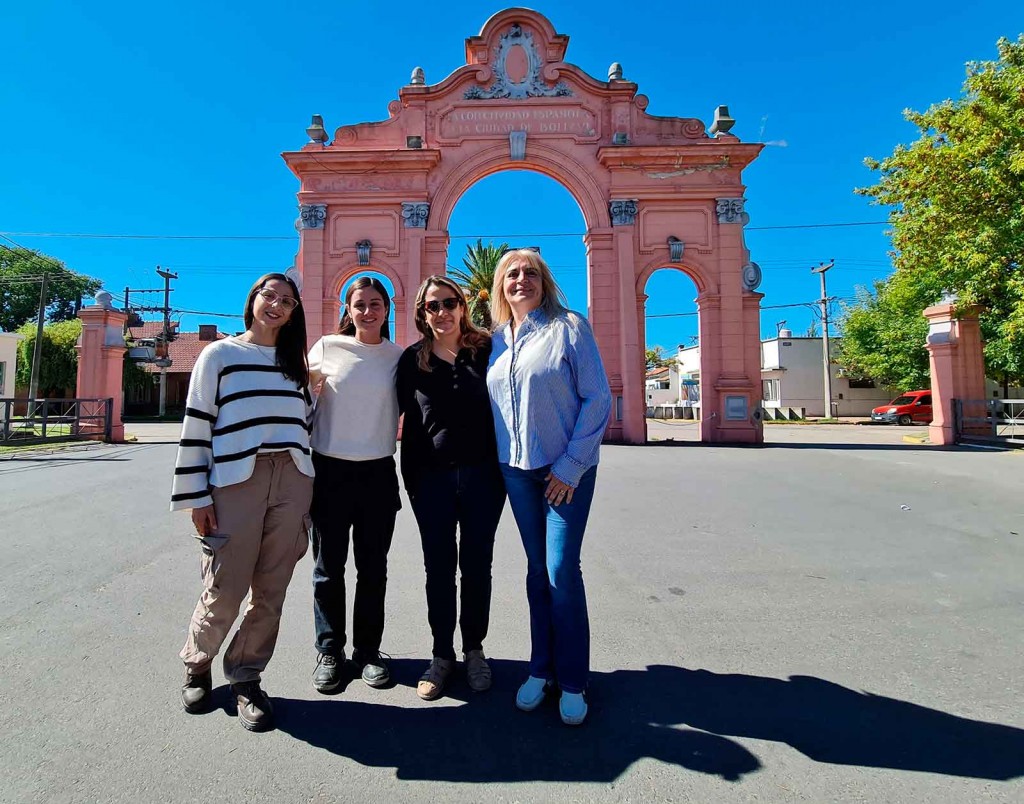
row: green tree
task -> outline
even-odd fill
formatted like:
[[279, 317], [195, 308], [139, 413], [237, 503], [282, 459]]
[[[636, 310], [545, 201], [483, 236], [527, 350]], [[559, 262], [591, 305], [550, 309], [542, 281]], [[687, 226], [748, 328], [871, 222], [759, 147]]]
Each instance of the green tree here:
[[1005, 381], [1024, 381], [1024, 90], [1024, 34], [1015, 42], [999, 40], [997, 61], [969, 62], [962, 97], [936, 104], [923, 113], [908, 110], [904, 116], [918, 128], [921, 136], [909, 146], [900, 145], [884, 160], [867, 159], [866, 164], [881, 174], [877, 185], [856, 191], [891, 209], [894, 274], [845, 309], [841, 322], [844, 334], [842, 361], [848, 371], [870, 373], [875, 379], [903, 387], [922, 384], [927, 375], [927, 355], [922, 346], [926, 332], [922, 309], [937, 302], [945, 290], [957, 294], [960, 304], [980, 306], [987, 374]]
[[673, 366], [677, 362], [674, 356], [665, 356], [663, 347], [656, 345], [652, 347], [645, 349], [645, 363], [646, 371]]
[[46, 318], [51, 321], [61, 321], [73, 319], [76, 315], [80, 299], [84, 296], [91, 296], [102, 286], [99, 280], [71, 271], [60, 261], [29, 249], [0, 246], [0, 330], [13, 331], [28, 321], [35, 321], [37, 317], [41, 284], [39, 280], [43, 275], [47, 275], [46, 300]]
[[492, 325], [490, 306], [490, 295], [493, 285], [495, 269], [498, 262], [508, 249], [507, 242], [495, 247], [492, 242], [485, 246], [479, 238], [476, 245], [467, 244], [467, 254], [463, 259], [464, 269], [451, 269], [450, 276], [466, 290], [471, 319], [479, 326], [489, 330]]
[[[38, 390], [39, 397], [63, 396], [66, 390], [70, 390], [73, 397], [77, 382], [77, 352], [75, 347], [82, 330], [81, 319], [74, 318], [67, 321], [55, 322], [44, 326]], [[30, 322], [22, 326], [18, 331], [25, 339], [20, 341], [16, 375], [16, 384], [25, 388], [29, 385], [36, 338], [36, 324]]]

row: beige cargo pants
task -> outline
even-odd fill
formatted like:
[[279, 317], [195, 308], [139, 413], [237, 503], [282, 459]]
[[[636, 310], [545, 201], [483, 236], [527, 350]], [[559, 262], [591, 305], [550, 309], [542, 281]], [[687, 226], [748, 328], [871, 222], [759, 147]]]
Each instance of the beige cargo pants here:
[[212, 490], [219, 532], [228, 539], [210, 555], [202, 554], [201, 568], [204, 590], [195, 608], [180, 657], [190, 671], [199, 672], [210, 666], [236, 619], [247, 591], [250, 597], [241, 622], [224, 656], [224, 675], [229, 683], [259, 680], [272, 655], [277, 639], [286, 590], [296, 564], [308, 549], [309, 511], [314, 480], [298, 470], [288, 451], [258, 454], [252, 476], [243, 483]]

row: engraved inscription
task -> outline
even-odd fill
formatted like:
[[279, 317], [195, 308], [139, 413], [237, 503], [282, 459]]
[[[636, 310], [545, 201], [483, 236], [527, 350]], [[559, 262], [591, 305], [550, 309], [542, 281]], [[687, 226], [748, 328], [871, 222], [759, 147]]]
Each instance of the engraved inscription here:
[[530, 135], [561, 134], [589, 137], [596, 136], [596, 120], [592, 113], [580, 106], [558, 107], [539, 106], [514, 108], [491, 106], [490, 107], [457, 108], [449, 111], [441, 117], [439, 125], [440, 138], [451, 139], [467, 137], [506, 135], [513, 131], [525, 131]]

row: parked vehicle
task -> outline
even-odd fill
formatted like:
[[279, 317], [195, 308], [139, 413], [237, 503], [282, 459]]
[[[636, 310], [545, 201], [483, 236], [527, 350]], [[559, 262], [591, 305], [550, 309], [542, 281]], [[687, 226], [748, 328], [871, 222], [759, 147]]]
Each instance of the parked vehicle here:
[[932, 421], [932, 398], [930, 390], [919, 390], [905, 393], [893, 400], [889, 404], [874, 408], [871, 413], [872, 422], [889, 423], [895, 423], [901, 425], [909, 425], [913, 423], [926, 424]]

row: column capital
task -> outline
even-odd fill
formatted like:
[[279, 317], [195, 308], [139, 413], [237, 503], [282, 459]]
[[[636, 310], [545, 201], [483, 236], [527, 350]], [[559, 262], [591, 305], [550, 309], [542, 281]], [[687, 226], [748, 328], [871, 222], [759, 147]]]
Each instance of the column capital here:
[[749, 221], [749, 217], [744, 210], [745, 198], [739, 197], [731, 198], [716, 198], [716, 211], [719, 224], [733, 224], [737, 223], [744, 225]]
[[416, 229], [425, 229], [430, 207], [429, 202], [419, 201], [406, 201], [402, 203], [402, 216], [405, 228]]
[[614, 199], [609, 202], [609, 211], [613, 226], [634, 225], [638, 209], [638, 201], [635, 199]]
[[325, 225], [327, 206], [326, 204], [300, 204], [299, 208], [300, 214], [297, 224], [297, 228], [301, 230], [308, 229], [323, 229]]

